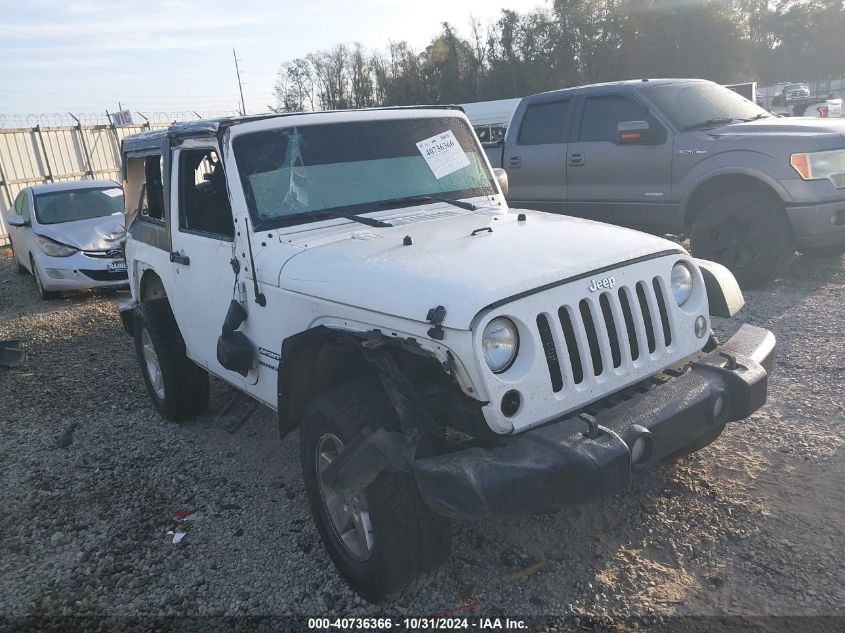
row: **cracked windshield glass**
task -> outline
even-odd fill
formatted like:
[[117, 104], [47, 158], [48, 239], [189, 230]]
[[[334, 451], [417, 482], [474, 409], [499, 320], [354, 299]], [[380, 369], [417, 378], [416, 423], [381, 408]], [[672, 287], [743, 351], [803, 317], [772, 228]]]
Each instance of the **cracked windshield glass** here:
[[247, 205], [256, 228], [266, 228], [324, 219], [332, 212], [365, 213], [383, 210], [385, 201], [408, 197], [437, 196], [455, 199], [494, 194], [495, 190], [471, 129], [458, 118], [401, 119], [295, 126], [249, 133], [236, 137], [233, 142], [234, 153]]

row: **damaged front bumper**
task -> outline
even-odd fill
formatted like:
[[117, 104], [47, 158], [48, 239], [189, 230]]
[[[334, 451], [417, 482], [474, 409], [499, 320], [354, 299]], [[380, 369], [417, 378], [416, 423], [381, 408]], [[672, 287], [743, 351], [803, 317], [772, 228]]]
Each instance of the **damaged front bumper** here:
[[477, 518], [587, 502], [628, 487], [633, 469], [646, 467], [674, 454], [703, 447], [713, 441], [725, 423], [745, 418], [766, 403], [768, 374], [774, 361], [775, 337], [769, 330], [745, 325], [727, 343], [689, 363], [685, 371], [642, 393], [591, 416], [573, 414], [534, 429], [504, 438], [495, 448], [472, 448], [413, 461], [412, 470], [424, 500], [435, 511], [451, 518]]

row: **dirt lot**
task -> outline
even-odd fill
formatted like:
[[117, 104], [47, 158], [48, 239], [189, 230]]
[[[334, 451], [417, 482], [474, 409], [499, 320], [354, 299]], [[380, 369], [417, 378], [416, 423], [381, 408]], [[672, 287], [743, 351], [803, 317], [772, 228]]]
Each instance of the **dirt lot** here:
[[[778, 368], [770, 383], [769, 403], [749, 420], [730, 426], [717, 443], [695, 455], [640, 475], [630, 491], [594, 505], [550, 514], [457, 525], [452, 561], [410, 599], [381, 609], [365, 604], [336, 576], [308, 514], [299, 471], [297, 434], [280, 443], [271, 412], [258, 413], [234, 436], [213, 422], [230, 390], [213, 382], [211, 410], [191, 423], [176, 426], [160, 419], [147, 401], [131, 342], [121, 330], [115, 304], [122, 295], [83, 293], [50, 302], [39, 301], [31, 277], [17, 275], [7, 251], [0, 251], [0, 339], [23, 338], [29, 353], [24, 367], [0, 370], [0, 619], [36, 615], [345, 615], [387, 613], [423, 616], [465, 605], [464, 614], [554, 615], [562, 628], [638, 628], [659, 625], [674, 616], [845, 615], [845, 260], [820, 262], [798, 257], [786, 278], [749, 294], [740, 319], [775, 330], [780, 345]], [[541, 570], [515, 581], [508, 577], [537, 561]], [[717, 324], [722, 337], [738, 326], [737, 321]], [[187, 532], [176, 545], [168, 531]]]

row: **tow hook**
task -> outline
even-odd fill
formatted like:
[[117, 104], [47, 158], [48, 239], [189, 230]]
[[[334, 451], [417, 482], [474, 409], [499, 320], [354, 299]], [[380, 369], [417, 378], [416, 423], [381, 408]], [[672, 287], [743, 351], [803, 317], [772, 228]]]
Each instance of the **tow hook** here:
[[739, 369], [743, 370], [747, 368], [740, 364], [739, 364], [734, 356], [724, 351], [720, 351], [719, 353], [721, 357], [725, 358], [726, 361], [725, 368], [732, 371]]
[[580, 413], [578, 419], [584, 422], [587, 426], [587, 430], [582, 432], [583, 436], [589, 439], [594, 439], [600, 436], [601, 434], [598, 423], [595, 417], [586, 413]]

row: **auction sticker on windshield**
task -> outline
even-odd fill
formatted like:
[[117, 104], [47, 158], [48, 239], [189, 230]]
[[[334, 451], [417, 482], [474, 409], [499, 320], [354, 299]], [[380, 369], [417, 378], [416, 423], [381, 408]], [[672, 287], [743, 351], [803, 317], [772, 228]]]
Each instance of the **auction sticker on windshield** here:
[[419, 150], [437, 179], [440, 179], [460, 169], [469, 166], [470, 162], [451, 130], [416, 143]]

